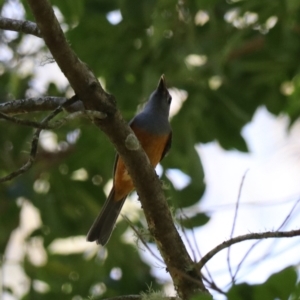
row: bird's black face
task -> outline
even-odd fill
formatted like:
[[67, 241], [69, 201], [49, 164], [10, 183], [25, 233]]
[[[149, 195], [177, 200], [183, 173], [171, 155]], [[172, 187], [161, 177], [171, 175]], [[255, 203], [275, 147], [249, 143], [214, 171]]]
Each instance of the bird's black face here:
[[[169, 109], [171, 104], [172, 98], [166, 86], [165, 78], [164, 75], [162, 75], [158, 84], [156, 91], [158, 96], [163, 103], [161, 103], [162, 107], [166, 108], [166, 106], [168, 107], [168, 111]], [[166, 103], [167, 105], [165, 105]]]

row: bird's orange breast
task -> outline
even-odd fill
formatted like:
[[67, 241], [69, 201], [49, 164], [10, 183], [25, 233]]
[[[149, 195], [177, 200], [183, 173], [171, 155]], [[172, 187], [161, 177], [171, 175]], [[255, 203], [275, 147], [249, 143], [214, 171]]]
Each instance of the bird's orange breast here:
[[[161, 160], [162, 154], [166, 146], [169, 136], [170, 135], [154, 135], [144, 130], [139, 129], [132, 126], [132, 128], [136, 135], [139, 140], [142, 147], [146, 153], [152, 166], [155, 167], [159, 162]], [[114, 179], [114, 183], [115, 191], [114, 200], [117, 201], [123, 198], [131, 192], [134, 188], [134, 186], [130, 176], [124, 164], [123, 160], [119, 156], [119, 158], [116, 164]]]

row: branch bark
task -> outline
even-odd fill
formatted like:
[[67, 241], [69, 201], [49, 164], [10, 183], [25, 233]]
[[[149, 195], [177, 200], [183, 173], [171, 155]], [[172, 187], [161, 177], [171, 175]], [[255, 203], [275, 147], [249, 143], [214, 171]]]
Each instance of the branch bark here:
[[[36, 97], [21, 99], [0, 103], [0, 112], [9, 115], [13, 115], [29, 113], [33, 112], [52, 111], [59, 106], [64, 104], [67, 100], [67, 98], [61, 97], [56, 97], [47, 96], [43, 97]], [[71, 113], [74, 112], [83, 111], [84, 107], [82, 101], [79, 100], [74, 103], [70, 105], [63, 107], [66, 111]]]
[[45, 97], [35, 97], [24, 99], [15, 100], [6, 102], [0, 104], [0, 112], [11, 115], [21, 114], [33, 112], [50, 111], [54, 110], [55, 109], [67, 101], [67, 99], [62, 97], [51, 97], [47, 96]]
[[13, 31], [20, 32], [33, 35], [37, 37], [41, 37], [41, 33], [36, 24], [30, 21], [17, 20], [13, 19], [6, 18], [0, 17], [0, 29]]
[[140, 147], [136, 150], [129, 150], [126, 146], [126, 140], [128, 136], [132, 136], [133, 133], [122, 117], [116, 107], [114, 98], [105, 92], [92, 72], [78, 58], [70, 48], [66, 40], [58, 22], [54, 14], [51, 6], [47, 0], [27, 0], [32, 11], [45, 42], [57, 63], [69, 81], [78, 97], [83, 101], [86, 109], [103, 111], [108, 116], [103, 120], [94, 119], [95, 122], [108, 137], [114, 145], [121, 156], [132, 178], [136, 188], [145, 213], [149, 228], [157, 243], [159, 249], [173, 280], [175, 288], [182, 299], [187, 299], [196, 293], [204, 293], [206, 290], [202, 281], [200, 274], [195, 267], [195, 263], [191, 260], [183, 243], [175, 227], [166, 201], [163, 194], [160, 182], [144, 151]]
[[98, 111], [90, 111], [87, 110], [83, 111], [79, 111], [69, 114], [65, 117], [50, 123], [48, 121], [45, 125], [43, 122], [37, 122], [29, 120], [21, 119], [4, 114], [0, 112], [0, 119], [4, 119], [13, 123], [25, 126], [42, 129], [56, 129], [60, 127], [70, 120], [74, 120], [75, 118], [82, 117], [88, 117], [91, 119], [96, 118], [94, 117], [101, 119], [106, 118], [106, 114], [102, 113]]

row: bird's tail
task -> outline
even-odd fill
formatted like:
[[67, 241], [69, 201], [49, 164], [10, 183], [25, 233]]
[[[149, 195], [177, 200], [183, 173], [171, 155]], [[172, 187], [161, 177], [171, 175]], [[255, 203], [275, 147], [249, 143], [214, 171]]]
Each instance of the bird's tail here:
[[127, 196], [117, 201], [113, 200], [115, 191], [113, 187], [103, 207], [98, 216], [91, 227], [87, 235], [87, 241], [91, 242], [95, 241], [103, 246], [107, 243], [111, 235], [114, 228], [115, 223], [125, 201]]

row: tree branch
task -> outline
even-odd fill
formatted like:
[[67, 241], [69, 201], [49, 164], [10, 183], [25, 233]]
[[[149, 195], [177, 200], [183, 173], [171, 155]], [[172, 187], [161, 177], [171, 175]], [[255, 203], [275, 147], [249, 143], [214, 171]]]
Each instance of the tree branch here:
[[121, 116], [120, 112], [116, 109], [114, 98], [106, 93], [101, 86], [97, 79], [89, 69], [78, 58], [70, 48], [66, 40], [50, 4], [47, 0], [27, 0], [32, 11], [45, 42], [60, 68], [67, 78], [78, 96], [83, 102], [86, 109], [103, 111], [108, 116], [103, 120], [94, 119], [94, 121], [109, 138], [116, 148], [123, 160], [132, 178], [142, 204], [148, 224], [150, 232], [156, 240], [159, 249], [173, 280], [175, 288], [182, 299], [189, 299], [193, 294], [206, 292], [201, 277], [189, 255], [175, 227], [166, 201], [163, 194], [160, 182], [144, 151], [140, 147], [137, 149], [128, 149], [125, 142], [128, 136], [133, 135], [132, 131]]
[[[14, 100], [2, 103], [0, 103], [0, 112], [9, 115], [23, 114], [33, 112], [52, 111], [61, 105], [65, 103], [68, 99], [63, 97], [56, 97], [47, 96], [43, 97], [35, 97], [24, 99]], [[84, 107], [82, 101], [78, 100], [70, 105], [64, 105], [63, 107], [67, 112], [71, 113], [73, 112], [84, 111]]]
[[30, 21], [25, 21], [12, 19], [0, 17], [0, 29], [13, 31], [20, 32], [33, 35], [37, 37], [41, 37], [41, 33], [36, 24]]
[[261, 233], [253, 233], [240, 236], [236, 237], [224, 242], [213, 249], [206, 254], [197, 264], [198, 268], [201, 270], [204, 265], [215, 255], [222, 250], [229, 247], [234, 244], [244, 241], [249, 240], [261, 239], [274, 238], [287, 238], [291, 237], [300, 236], [300, 228], [299, 230], [285, 231], [277, 231], [271, 232], [269, 231]]
[[[239, 207], [241, 196], [242, 191], [245, 180], [247, 174], [249, 169], [247, 169], [244, 174], [243, 176], [239, 187], [238, 196], [235, 208], [234, 216], [231, 233], [230, 234], [230, 240], [233, 237], [236, 224], [237, 220], [238, 213], [239, 211]], [[230, 259], [230, 247], [228, 247], [227, 258], [227, 262], [229, 273], [231, 277], [232, 282], [234, 282], [234, 277], [231, 266]]]
[[21, 119], [9, 116], [0, 112], [0, 119], [4, 119], [14, 123], [17, 124], [25, 126], [43, 129], [55, 129], [60, 127], [66, 123], [67, 121], [72, 120], [79, 117], [85, 117], [102, 119], [106, 117], [106, 114], [102, 113], [98, 111], [91, 111], [87, 110], [85, 111], [81, 111], [75, 112], [70, 114], [65, 117], [58, 120], [50, 123], [36, 122], [34, 121]]
[[[67, 99], [62, 97], [54, 97], [47, 96], [43, 97], [35, 97], [24, 99], [15, 100], [2, 103], [0, 103], [0, 112], [7, 114], [13, 114], [11, 115], [22, 114], [31, 112], [52, 111], [67, 101]], [[66, 110], [68, 109], [67, 107]]]

